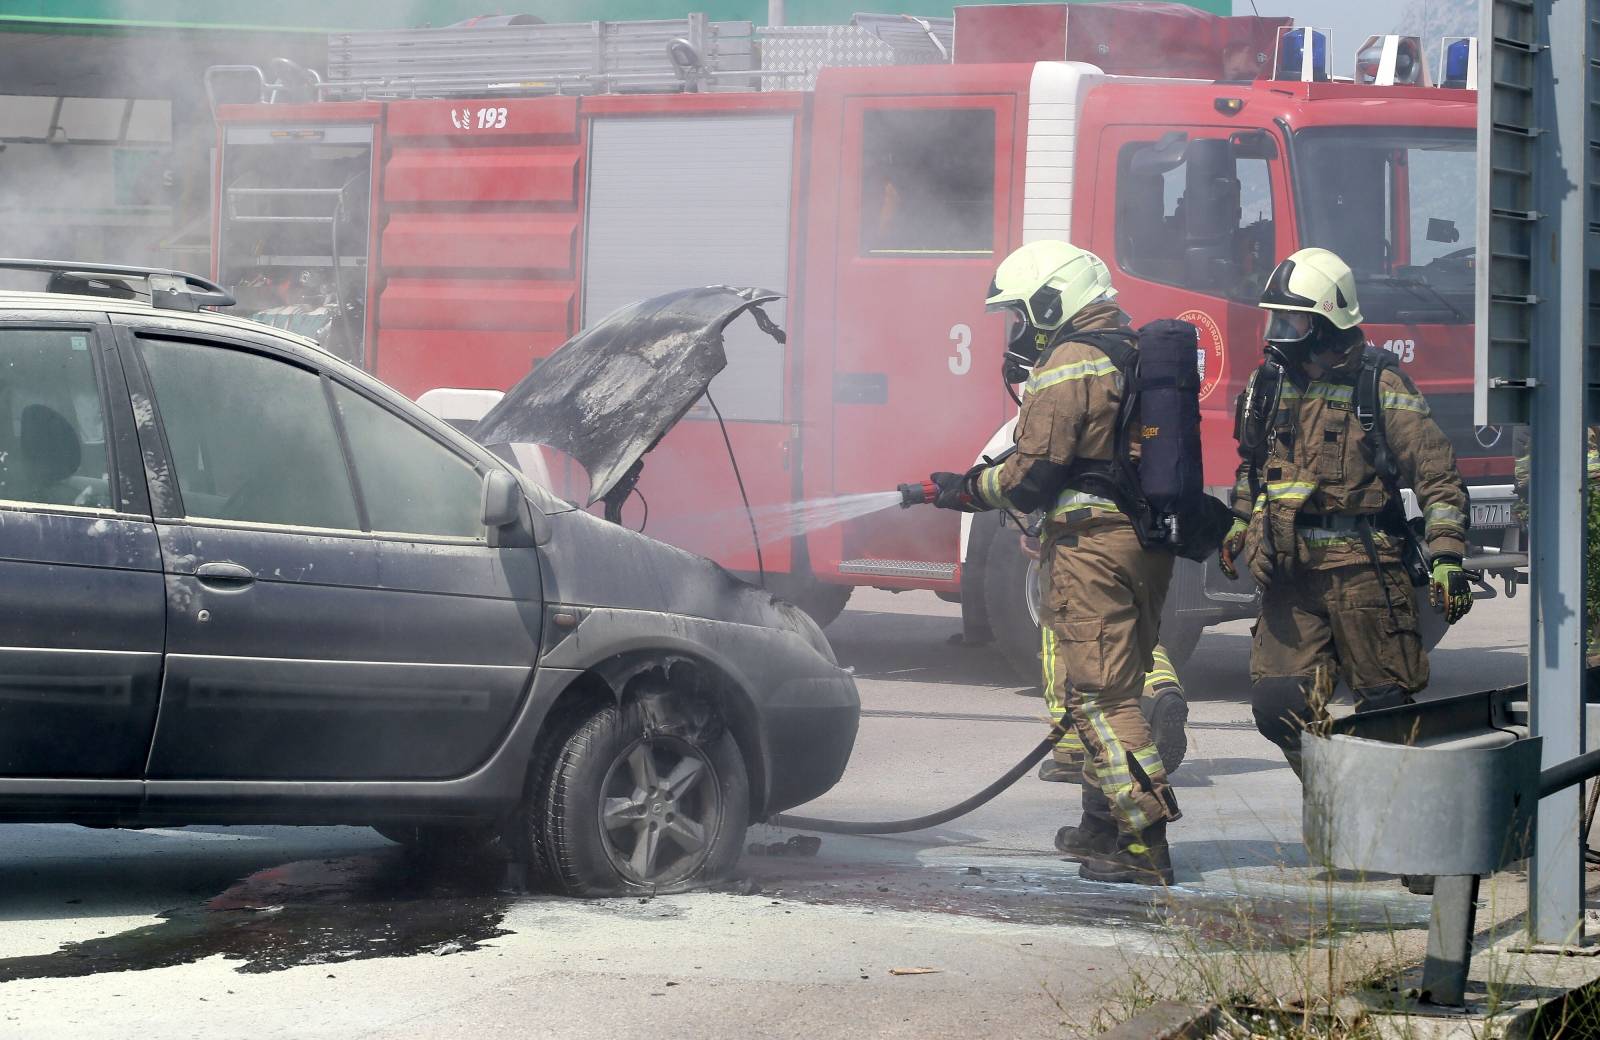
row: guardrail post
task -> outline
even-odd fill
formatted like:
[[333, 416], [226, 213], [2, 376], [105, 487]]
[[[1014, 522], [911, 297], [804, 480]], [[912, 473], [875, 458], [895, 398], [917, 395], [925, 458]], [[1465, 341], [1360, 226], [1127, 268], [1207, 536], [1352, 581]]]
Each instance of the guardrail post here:
[[[1533, 734], [1542, 737], [1545, 768], [1584, 752], [1583, 672], [1585, 616], [1584, 578], [1585, 406], [1593, 404], [1589, 311], [1591, 290], [1600, 266], [1593, 221], [1599, 218], [1589, 108], [1600, 80], [1591, 68], [1596, 0], [1483, 0], [1480, 31], [1479, 148], [1480, 267], [1477, 286], [1478, 422], [1531, 424], [1529, 685]], [[1579, 791], [1567, 788], [1541, 801], [1529, 891], [1529, 932], [1535, 943], [1581, 942], [1583, 897]]]
[[1477, 901], [1480, 879], [1478, 875], [1449, 875], [1435, 877], [1428, 942], [1421, 982], [1424, 1000], [1443, 1006], [1459, 1007], [1464, 1004], [1466, 983], [1470, 968]]

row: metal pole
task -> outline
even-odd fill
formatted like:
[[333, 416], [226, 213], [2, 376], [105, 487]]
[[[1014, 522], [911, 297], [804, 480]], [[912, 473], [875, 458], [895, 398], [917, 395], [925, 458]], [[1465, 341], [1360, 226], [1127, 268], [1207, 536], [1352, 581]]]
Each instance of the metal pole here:
[[785, 0], [768, 0], [767, 11], [767, 26], [782, 26], [786, 24]]
[[1433, 1004], [1454, 1007], [1463, 1006], [1470, 967], [1479, 879], [1476, 875], [1437, 876], [1432, 901], [1430, 928], [1421, 982], [1424, 999]]
[[[1539, 215], [1532, 260], [1535, 292], [1531, 362], [1530, 587], [1531, 611], [1529, 670], [1532, 733], [1543, 738], [1543, 767], [1548, 768], [1583, 754], [1584, 555], [1585, 436], [1584, 429], [1589, 157], [1586, 96], [1592, 0], [1549, 0], [1532, 4], [1541, 54], [1534, 86], [1537, 123], [1536, 209]], [[1541, 799], [1531, 877], [1529, 920], [1531, 939], [1542, 944], [1582, 941], [1583, 858], [1580, 846], [1580, 791], [1574, 786]]]

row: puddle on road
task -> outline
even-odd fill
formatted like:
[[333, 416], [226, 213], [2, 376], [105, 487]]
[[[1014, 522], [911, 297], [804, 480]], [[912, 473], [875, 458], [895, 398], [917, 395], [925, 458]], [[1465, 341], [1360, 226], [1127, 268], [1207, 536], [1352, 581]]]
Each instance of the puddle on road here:
[[1234, 948], [1242, 943], [1258, 949], [1283, 949], [1354, 933], [1426, 927], [1430, 903], [1407, 896], [1392, 882], [1374, 882], [1345, 891], [1319, 886], [1270, 885], [1230, 879], [1236, 889], [1206, 881], [1206, 889], [1183, 883], [1168, 890], [1088, 882], [1078, 878], [1076, 864], [1009, 866], [989, 855], [978, 860], [982, 867], [889, 865], [882, 862], [829, 862], [825, 855], [815, 860], [744, 861], [742, 871], [761, 886], [761, 894], [812, 904], [956, 914], [1025, 925], [1094, 928], [1137, 928], [1157, 936], [1180, 928], [1203, 944]]
[[498, 891], [505, 865], [495, 856], [476, 862], [428, 860], [395, 848], [353, 857], [296, 861], [256, 872], [199, 906], [164, 912], [159, 923], [105, 937], [67, 944], [51, 954], [0, 959], [0, 983], [24, 979], [81, 977], [107, 972], [146, 970], [185, 964], [216, 955], [243, 962], [237, 972], [266, 973], [304, 965], [330, 965], [353, 960], [423, 954], [442, 955], [474, 950], [487, 940], [510, 933], [499, 927], [511, 897]]
[[[297, 861], [257, 871], [200, 905], [165, 912], [159, 923], [72, 944], [43, 955], [0, 959], [0, 983], [25, 979], [63, 978], [176, 966], [219, 955], [236, 962], [239, 973], [264, 973], [361, 959], [463, 953], [510, 932], [500, 924], [515, 898], [502, 887], [506, 867], [500, 856], [447, 860], [419, 857], [397, 847], [355, 856]], [[1286, 948], [1347, 933], [1425, 926], [1429, 904], [1379, 884], [1342, 890], [1215, 880], [1208, 874], [1206, 889], [1181, 884], [1169, 891], [1084, 882], [1071, 863], [1052, 864], [1033, 857], [1009, 865], [1003, 855], [975, 857], [982, 867], [927, 866], [914, 861], [863, 860], [848, 853], [831, 859], [825, 846], [820, 857], [744, 857], [738, 880], [715, 889], [822, 906], [837, 905], [867, 910], [935, 912], [1027, 925], [1140, 930], [1155, 938], [1182, 928], [1204, 945]], [[632, 897], [587, 903], [590, 909], [628, 916], [681, 917], [685, 909]]]

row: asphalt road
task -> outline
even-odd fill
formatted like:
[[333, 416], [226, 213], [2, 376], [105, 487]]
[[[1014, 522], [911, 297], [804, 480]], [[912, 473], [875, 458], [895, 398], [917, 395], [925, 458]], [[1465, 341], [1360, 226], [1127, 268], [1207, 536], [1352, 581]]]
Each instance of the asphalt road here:
[[[1329, 926], [1352, 931], [1425, 923], [1429, 903], [1392, 883], [1328, 884], [1305, 866], [1297, 782], [1248, 721], [1246, 629], [1239, 623], [1209, 633], [1182, 674], [1191, 699], [1190, 757], [1173, 778], [1185, 817], [1171, 829], [1179, 886], [1167, 895], [1084, 882], [1050, 849], [1054, 828], [1074, 819], [1078, 788], [1027, 778], [986, 807], [944, 827], [893, 838], [824, 837], [815, 857], [746, 855], [732, 890], [657, 898], [579, 902], [512, 894], [496, 865], [423, 866], [374, 833], [361, 829], [211, 828], [106, 833], [68, 826], [20, 825], [0, 830], [0, 1037], [576, 1037], [1081, 1035], [1094, 1025], [1093, 1010], [1125, 986], [1129, 964], [1165, 954], [1180, 928], [1208, 936], [1239, 934], [1269, 947]], [[954, 646], [958, 609], [926, 595], [865, 592], [829, 631], [842, 661], [857, 668], [866, 715], [846, 779], [806, 813], [863, 820], [914, 816], [964, 798], [1015, 762], [1043, 733], [1037, 691], [1017, 687], [989, 650]], [[1434, 654], [1434, 692], [1469, 691], [1521, 680], [1527, 631], [1525, 599], [1482, 602]], [[779, 843], [791, 833], [760, 826], [750, 843]]]

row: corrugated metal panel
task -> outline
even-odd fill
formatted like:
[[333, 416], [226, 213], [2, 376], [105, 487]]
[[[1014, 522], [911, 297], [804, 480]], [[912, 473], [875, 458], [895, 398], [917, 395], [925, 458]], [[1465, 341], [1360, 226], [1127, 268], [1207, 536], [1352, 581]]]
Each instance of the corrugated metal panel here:
[[[597, 119], [592, 124], [587, 213], [583, 317], [585, 325], [594, 324], [622, 305], [666, 291], [702, 284], [730, 284], [787, 290], [794, 131], [792, 115], [720, 115]], [[782, 420], [784, 350], [742, 316], [727, 333], [728, 368], [712, 383], [712, 392], [727, 419]], [[785, 307], [776, 303], [768, 311], [782, 325]]]
[[479, 214], [397, 213], [389, 221], [382, 235], [382, 251], [385, 267], [473, 269], [514, 265], [572, 277], [574, 264], [574, 243], [578, 219], [574, 213], [528, 214], [483, 213]]
[[385, 196], [389, 201], [462, 202], [572, 202], [575, 197], [579, 150], [575, 147], [539, 148], [454, 148], [446, 149], [396, 149], [386, 169]]
[[533, 358], [550, 354], [568, 338], [564, 330], [543, 333], [521, 329], [510, 331], [491, 331], [384, 329], [378, 336], [379, 349], [392, 386], [414, 399], [426, 391], [440, 386], [498, 390], [511, 387], [530, 371]]
[[442, 329], [563, 330], [568, 326], [573, 289], [570, 284], [550, 284], [537, 281], [473, 278], [457, 280], [389, 277], [383, 296], [383, 324], [385, 328]]
[[442, 386], [506, 389], [570, 336], [575, 315], [577, 204], [580, 162], [576, 103], [571, 97], [497, 102], [494, 116], [480, 119], [475, 108], [430, 101], [396, 101], [387, 107], [384, 223], [378, 258], [383, 275], [375, 363], [379, 376], [411, 395]]

